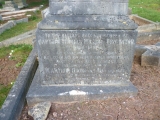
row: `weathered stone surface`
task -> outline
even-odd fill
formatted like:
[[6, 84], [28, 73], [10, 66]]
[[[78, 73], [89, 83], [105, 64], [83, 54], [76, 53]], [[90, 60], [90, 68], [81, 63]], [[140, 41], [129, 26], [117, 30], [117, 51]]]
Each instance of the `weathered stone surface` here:
[[160, 66], [160, 42], [158, 43], [154, 46], [148, 47], [148, 49], [143, 55], [142, 53], [141, 61], [141, 65], [144, 66]]
[[11, 28], [17, 24], [17, 23], [28, 22], [28, 18], [21, 18], [23, 19], [15, 20], [11, 20], [1, 26], [0, 27], [0, 34], [1, 34], [6, 30]]
[[37, 102], [45, 101], [62, 102], [81, 101], [86, 100], [105, 99], [112, 96], [127, 95], [133, 95], [137, 93], [137, 89], [132, 84], [129, 80], [134, 52], [135, 45], [137, 34], [136, 30], [137, 26], [128, 16], [128, 0], [107, 0], [103, 1], [93, 0], [80, 0], [82, 1], [68, 0], [61, 1], [57, 0], [50, 0], [50, 4], [49, 8], [43, 12], [43, 20], [38, 25], [36, 36], [36, 44], [38, 52], [39, 63], [39, 67], [27, 96], [27, 101], [29, 106]]
[[62, 15], [64, 16], [57, 15], [59, 16], [49, 14], [47, 15], [46, 15], [45, 19], [41, 20], [43, 21], [39, 23], [38, 26], [39, 29], [72, 29], [96, 29], [94, 30], [107, 29], [123, 30], [132, 29], [136, 29], [138, 26], [131, 20], [130, 20], [128, 16], [122, 16], [104, 15], [78, 15], [68, 16]]
[[0, 34], [4, 32], [6, 30], [11, 28], [17, 24], [13, 21], [8, 21], [8, 22], [1, 26], [0, 27]]
[[160, 42], [159, 42], [154, 45], [156, 46], [160, 46]]
[[143, 54], [141, 60], [142, 58], [141, 62], [141, 65], [144, 66], [160, 66], [160, 51], [151, 51], [149, 50]]
[[45, 120], [46, 119], [51, 106], [51, 103], [49, 102], [40, 102], [42, 103], [37, 103], [36, 105], [29, 109], [28, 114], [34, 118], [34, 120]]
[[157, 31], [147, 32], [142, 33], [144, 32], [140, 33], [142, 32], [138, 33], [138, 37], [137, 41], [139, 42], [143, 41], [147, 41], [160, 40], [160, 30], [155, 30]]
[[135, 47], [135, 54], [134, 52], [135, 57], [140, 57], [141, 59], [142, 54], [148, 50], [144, 45], [138, 45], [138, 43]]
[[43, 10], [42, 9], [41, 13], [43, 20], [45, 18], [49, 11], [48, 9], [50, 8], [47, 8]]
[[138, 92], [137, 90], [129, 80], [123, 82], [113, 83], [112, 81], [105, 85], [89, 85], [91, 84], [85, 85], [74, 85], [76, 84], [70, 85], [41, 85], [41, 81], [39, 69], [38, 69], [32, 83], [27, 95], [27, 104], [30, 106], [35, 105], [33, 104], [46, 101], [59, 102], [68, 102], [79, 101], [98, 100], [106, 100], [106, 99], [111, 97], [126, 96], [134, 96]]
[[75, 15], [75, 14], [77, 15], [81, 14], [79, 15], [106, 15], [104, 14], [111, 15], [127, 15], [128, 13], [128, 0], [111, 0], [113, 1], [107, 0], [100, 1], [98, 0], [80, 0], [76, 1], [72, 0], [66, 0], [62, 1], [56, 0], [50, 0], [50, 7], [49, 7], [51, 15], [52, 14]]
[[110, 82], [115, 84], [124, 80], [129, 80], [130, 73], [134, 51], [135, 40], [137, 35], [137, 31], [106, 30], [100, 31], [102, 30], [69, 30], [71, 31], [63, 30], [54, 30], [50, 31], [44, 30], [37, 30], [37, 40], [39, 59], [39, 64], [42, 81], [43, 84], [53, 84], [51, 85], [58, 84], [76, 84], [80, 85], [87, 84], [107, 84]]

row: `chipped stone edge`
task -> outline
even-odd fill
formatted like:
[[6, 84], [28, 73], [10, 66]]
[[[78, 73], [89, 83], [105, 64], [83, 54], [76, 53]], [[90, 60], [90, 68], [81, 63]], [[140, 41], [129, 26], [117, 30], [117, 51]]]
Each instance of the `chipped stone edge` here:
[[35, 106], [30, 107], [28, 111], [28, 115], [32, 116], [34, 119], [35, 120], [45, 120], [47, 118], [49, 111], [51, 107], [51, 102], [41, 102], [34, 105]]
[[25, 103], [25, 97], [29, 87], [34, 75], [38, 65], [38, 62], [36, 56], [36, 51], [37, 50], [33, 49], [28, 58], [19, 75], [15, 83], [9, 93], [1, 109], [0, 110], [0, 120], [17, 120], [19, 116], [20, 115], [22, 110]]

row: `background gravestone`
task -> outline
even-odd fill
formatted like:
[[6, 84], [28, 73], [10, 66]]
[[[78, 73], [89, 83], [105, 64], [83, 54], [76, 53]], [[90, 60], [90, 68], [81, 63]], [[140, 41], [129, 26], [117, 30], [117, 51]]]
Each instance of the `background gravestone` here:
[[12, 11], [17, 10], [18, 10], [18, 7], [13, 0], [5, 0], [5, 4], [3, 5], [3, 9]]
[[128, 16], [128, 0], [112, 0], [114, 1], [107, 0], [103, 1], [95, 0], [80, 0], [82, 1], [66, 0], [62, 1], [56, 0], [50, 0], [49, 7], [45, 13], [44, 19], [39, 23], [36, 35], [36, 43], [38, 52], [39, 64], [39, 69], [38, 69], [34, 79], [27, 95], [27, 101], [29, 106], [37, 102], [47, 101], [60, 102], [69, 102], [79, 100], [102, 99], [106, 99], [107, 97], [119, 95], [133, 95], [137, 93], [137, 90], [130, 81], [130, 76], [134, 52], [134, 49], [137, 36], [137, 31], [135, 30], [137, 26]]
[[24, 0], [14, 0], [14, 2], [18, 5], [18, 9], [19, 7], [20, 9], [26, 7], [27, 7], [26, 1]]

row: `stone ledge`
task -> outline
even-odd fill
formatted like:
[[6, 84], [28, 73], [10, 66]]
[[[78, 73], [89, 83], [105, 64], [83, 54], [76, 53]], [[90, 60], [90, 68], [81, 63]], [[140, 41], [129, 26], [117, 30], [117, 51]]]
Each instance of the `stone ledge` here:
[[147, 32], [139, 32], [138, 35], [137, 42], [144, 41], [158, 40], [160, 40], [160, 30], [155, 30], [157, 31]]
[[133, 22], [134, 20], [136, 24], [137, 23], [139, 25], [138, 29], [137, 29], [139, 33], [146, 32], [151, 32], [156, 30], [160, 30], [160, 23], [157, 23], [147, 19], [139, 16], [135, 14], [129, 16], [131, 20], [132, 18]]
[[14, 20], [8, 21], [8, 22], [1, 26], [0, 27], [0, 34], [1, 34], [8, 29], [9, 29], [15, 26], [17, 23], [28, 22], [28, 18], [23, 18], [18, 20]]
[[35, 72], [37, 68], [38, 63], [36, 57], [36, 53], [35, 49], [33, 49], [28, 58], [17, 79], [15, 82], [15, 83], [7, 97], [2, 107], [2, 109], [0, 109], [0, 120], [17, 120], [23, 108], [25, 101], [26, 94], [27, 92], [33, 77]]
[[32, 44], [33, 46], [33, 39], [35, 39], [35, 30], [36, 32], [35, 28], [34, 30], [29, 31], [20, 35], [14, 37], [1, 42], [0, 43], [0, 48], [6, 46], [8, 46], [12, 44], [25, 44], [23, 43], [28, 44]]
[[122, 96], [132, 96], [136, 95], [138, 91], [137, 88], [129, 81], [130, 80], [121, 82], [117, 85], [112, 84], [112, 85], [71, 85], [66, 86], [62, 85], [53, 86], [51, 85], [43, 85], [39, 84], [41, 83], [39, 76], [39, 69], [38, 69], [35, 75], [29, 90], [26, 97], [28, 106], [31, 106], [37, 103], [49, 101], [53, 102], [65, 102], [76, 101], [95, 100], [102, 100], [108, 98]]
[[135, 50], [135, 55], [136, 59], [140, 59], [141, 61], [141, 65], [144, 66], [155, 66], [159, 67], [160, 65], [160, 42], [159, 42], [155, 45], [145, 45], [147, 46], [143, 45], [136, 45]]

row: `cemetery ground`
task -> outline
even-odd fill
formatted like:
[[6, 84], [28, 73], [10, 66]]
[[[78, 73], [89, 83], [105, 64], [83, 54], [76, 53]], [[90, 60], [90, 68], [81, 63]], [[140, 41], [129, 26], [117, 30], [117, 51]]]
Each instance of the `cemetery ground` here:
[[[137, 87], [138, 91], [138, 92], [137, 96], [122, 97], [114, 98], [109, 98], [105, 100], [101, 101], [86, 101], [82, 102], [66, 103], [52, 103], [52, 105], [48, 115], [47, 120], [160, 120], [160, 68], [158, 67], [142, 67], [140, 64], [140, 59], [134, 58], [133, 67], [132, 65], [131, 82]], [[23, 110], [21, 116], [19, 120], [33, 120], [33, 118], [32, 117], [28, 115], [28, 106], [26, 105]], [[149, 45], [153, 45], [158, 42], [160, 42], [160, 40], [154, 41], [148, 41], [138, 42], [138, 44]]]

